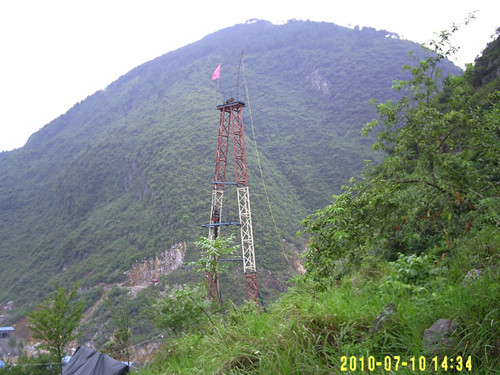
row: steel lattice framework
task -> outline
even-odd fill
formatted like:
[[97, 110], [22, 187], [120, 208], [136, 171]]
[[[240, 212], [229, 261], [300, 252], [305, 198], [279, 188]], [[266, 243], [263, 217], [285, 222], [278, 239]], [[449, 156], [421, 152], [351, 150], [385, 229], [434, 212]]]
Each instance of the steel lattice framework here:
[[[258, 303], [259, 294], [258, 289], [252, 224], [248, 180], [242, 110], [245, 106], [244, 102], [229, 100], [224, 104], [217, 106], [220, 112], [217, 148], [213, 182], [210, 224], [206, 225], [209, 229], [209, 239], [213, 240], [218, 237], [220, 227], [225, 225], [236, 224], [240, 226], [241, 247], [246, 289], [246, 297], [248, 301], [253, 300]], [[239, 216], [239, 223], [221, 223], [225, 185], [236, 185]], [[232, 135], [236, 182], [226, 182], [226, 169], [228, 162], [229, 141]], [[207, 272], [207, 299], [216, 300], [218, 296], [218, 275]]]

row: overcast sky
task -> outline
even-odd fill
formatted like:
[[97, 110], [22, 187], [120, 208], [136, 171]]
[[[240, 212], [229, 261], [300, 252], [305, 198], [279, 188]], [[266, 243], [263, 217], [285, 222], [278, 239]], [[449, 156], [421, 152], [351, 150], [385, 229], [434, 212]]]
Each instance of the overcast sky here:
[[102, 89], [133, 68], [156, 57], [201, 39], [206, 35], [253, 18], [268, 20], [276, 24], [285, 22], [290, 19], [332, 22], [344, 26], [367, 26], [398, 33], [403, 38], [422, 43], [434, 37], [434, 33], [448, 29], [452, 22], [459, 23], [471, 12], [477, 10], [477, 18], [457, 35], [455, 44], [461, 48], [456, 64], [462, 68], [480, 54], [500, 24], [500, 1], [494, 0], [463, 1], [459, 0], [310, 0], [297, 2], [268, 0], [232, 1], [183, 0], [0, 0], [0, 151], [22, 147], [30, 135], [96, 91]]

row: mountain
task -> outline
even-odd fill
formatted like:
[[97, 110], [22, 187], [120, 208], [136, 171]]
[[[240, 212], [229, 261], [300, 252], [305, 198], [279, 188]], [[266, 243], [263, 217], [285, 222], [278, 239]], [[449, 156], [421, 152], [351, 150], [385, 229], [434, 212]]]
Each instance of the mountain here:
[[[282, 287], [287, 277], [296, 271], [292, 266], [304, 244], [295, 235], [304, 216], [324, 206], [351, 176], [359, 174], [371, 152], [371, 140], [359, 135], [360, 128], [375, 115], [368, 100], [393, 98], [392, 80], [407, 77], [401, 67], [424, 54], [419, 44], [399, 39], [394, 33], [367, 28], [353, 30], [328, 23], [293, 21], [280, 25], [255, 20], [216, 32], [198, 41], [139, 66], [81, 102], [31, 136], [25, 146], [13, 151], [0, 153], [0, 304], [11, 300], [23, 306], [44, 297], [57, 284], [67, 285], [78, 280], [86, 290], [99, 284], [119, 281], [135, 262], [160, 253], [175, 243], [187, 242], [186, 260], [196, 259], [198, 252], [192, 242], [208, 233], [200, 225], [208, 221], [219, 112], [215, 106], [230, 95], [246, 103], [244, 120], [247, 136], [247, 151], [257, 264], [263, 291]], [[254, 141], [258, 146], [268, 193], [280, 236], [275, 233], [258, 166]], [[222, 64], [220, 94], [216, 97], [216, 84], [210, 78], [218, 63]], [[446, 62], [444, 71], [460, 74], [460, 69]], [[239, 70], [242, 49], [244, 53], [244, 70]], [[237, 215], [236, 208], [228, 205], [229, 215]]]

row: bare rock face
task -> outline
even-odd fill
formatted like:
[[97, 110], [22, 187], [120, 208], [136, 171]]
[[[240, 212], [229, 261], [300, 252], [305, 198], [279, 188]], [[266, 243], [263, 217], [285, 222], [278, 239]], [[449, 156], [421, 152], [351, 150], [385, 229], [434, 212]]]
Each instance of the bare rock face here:
[[456, 344], [454, 336], [458, 329], [458, 325], [450, 319], [439, 319], [428, 329], [424, 333], [422, 345], [426, 351], [434, 355], [444, 355], [452, 352]]
[[170, 273], [182, 265], [186, 251], [186, 243], [182, 242], [173, 245], [168, 249], [156, 256], [148, 258], [144, 258], [142, 262], [137, 262], [127, 271], [125, 273], [127, 277], [127, 284], [134, 286], [151, 283], [151, 279], [157, 279], [161, 276]]

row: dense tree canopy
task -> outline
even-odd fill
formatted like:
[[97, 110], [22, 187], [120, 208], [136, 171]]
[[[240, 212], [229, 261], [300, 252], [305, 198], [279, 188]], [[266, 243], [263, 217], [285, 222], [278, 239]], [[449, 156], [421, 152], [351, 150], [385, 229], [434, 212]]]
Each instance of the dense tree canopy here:
[[[474, 95], [469, 72], [462, 76], [448, 76], [443, 81], [438, 64], [449, 53], [443, 49], [444, 40], [435, 43], [440, 49], [438, 55], [431, 55], [414, 66], [405, 67], [411, 74], [411, 79], [395, 81], [394, 89], [403, 94], [398, 101], [388, 101], [376, 105], [378, 117], [364, 127], [365, 134], [377, 130], [378, 139], [373, 148], [384, 150], [387, 155], [382, 164], [375, 167], [368, 166], [364, 179], [352, 179], [343, 194], [336, 196], [334, 202], [303, 221], [307, 232], [313, 234], [306, 257], [308, 273], [313, 279], [326, 280], [340, 276], [367, 256], [375, 256], [395, 260], [399, 254], [431, 254], [435, 256], [453, 252], [463, 238], [494, 234], [497, 244], [500, 221], [500, 200], [498, 195], [500, 178], [500, 127], [500, 104], [498, 91], [482, 96]], [[498, 261], [498, 253], [488, 261]]]

